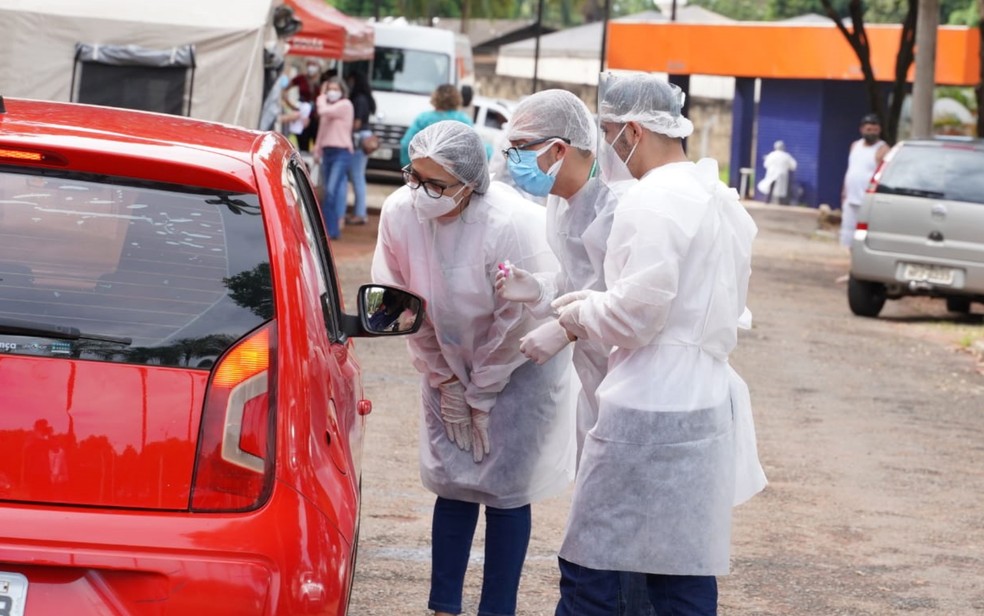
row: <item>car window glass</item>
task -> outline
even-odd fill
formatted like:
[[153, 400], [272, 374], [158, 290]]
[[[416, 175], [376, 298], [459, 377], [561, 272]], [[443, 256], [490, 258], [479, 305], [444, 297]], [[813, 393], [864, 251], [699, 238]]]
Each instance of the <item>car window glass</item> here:
[[984, 152], [968, 149], [944, 148], [944, 156], [946, 172], [945, 193], [948, 200], [963, 201], [977, 203], [984, 203]]
[[984, 203], [984, 176], [979, 172], [984, 166], [984, 152], [969, 148], [905, 146], [899, 149], [886, 167], [880, 179], [878, 191], [978, 203]]
[[298, 207], [304, 231], [308, 251], [302, 251], [302, 265], [306, 275], [316, 279], [321, 300], [321, 305], [326, 326], [332, 339], [337, 339], [338, 325], [335, 308], [337, 304], [330, 272], [330, 253], [327, 247], [327, 242], [317, 204], [306, 178], [295, 163], [290, 165], [286, 172], [285, 183]]
[[129, 345], [94, 339], [65, 340], [0, 332], [0, 349], [5, 352], [208, 369], [231, 344], [274, 315], [268, 251], [257, 195], [220, 193], [161, 185], [135, 185], [105, 177], [93, 178], [64, 174], [56, 176], [0, 171], [0, 317], [66, 327], [97, 337], [130, 338]]
[[902, 147], [893, 158], [890, 165], [886, 165], [880, 181], [880, 187], [897, 192], [918, 191], [919, 195], [927, 192], [942, 193], [943, 189], [945, 165], [936, 148]]
[[501, 129], [502, 127], [508, 120], [504, 115], [489, 108], [484, 122], [486, 127]]

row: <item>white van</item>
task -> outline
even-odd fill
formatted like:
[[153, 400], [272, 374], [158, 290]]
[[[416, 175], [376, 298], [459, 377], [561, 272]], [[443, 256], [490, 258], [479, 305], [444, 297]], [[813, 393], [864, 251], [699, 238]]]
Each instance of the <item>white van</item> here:
[[345, 70], [362, 69], [369, 74], [377, 109], [371, 120], [371, 128], [380, 138], [380, 148], [370, 155], [369, 168], [396, 171], [400, 169], [400, 140], [417, 115], [431, 109], [430, 98], [433, 91], [442, 84], [467, 85], [474, 87], [474, 69], [470, 43], [467, 37], [444, 29], [406, 24], [405, 22], [384, 22], [372, 24], [375, 30], [375, 55], [370, 69], [367, 62], [348, 63]]

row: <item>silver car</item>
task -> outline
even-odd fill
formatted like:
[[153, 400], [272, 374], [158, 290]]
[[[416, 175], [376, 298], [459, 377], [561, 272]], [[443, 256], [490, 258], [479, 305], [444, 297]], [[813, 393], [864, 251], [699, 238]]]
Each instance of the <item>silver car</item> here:
[[984, 140], [955, 138], [902, 141], [893, 147], [874, 176], [861, 207], [851, 250], [851, 264], [848, 291], [849, 307], [855, 315], [877, 317], [887, 300], [916, 295], [945, 298], [949, 312], [968, 313], [972, 302], [984, 302]]

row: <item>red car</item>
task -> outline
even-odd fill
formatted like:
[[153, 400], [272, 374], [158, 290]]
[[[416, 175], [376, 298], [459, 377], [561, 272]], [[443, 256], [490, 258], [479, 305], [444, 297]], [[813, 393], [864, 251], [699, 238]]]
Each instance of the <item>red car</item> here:
[[[283, 136], [170, 116], [101, 107], [0, 98], [0, 614], [18, 616], [77, 614], [341, 615], [347, 611], [358, 535], [362, 435], [371, 403], [365, 399], [351, 337], [415, 332], [424, 314], [421, 299], [398, 290], [366, 285], [359, 292], [359, 316], [345, 314], [319, 207], [303, 163]], [[400, 320], [381, 319], [383, 295], [401, 308]]]

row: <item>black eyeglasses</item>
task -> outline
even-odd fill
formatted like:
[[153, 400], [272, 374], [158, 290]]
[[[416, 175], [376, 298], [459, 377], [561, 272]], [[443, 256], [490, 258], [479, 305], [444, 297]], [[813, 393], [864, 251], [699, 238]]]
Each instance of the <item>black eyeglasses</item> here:
[[570, 145], [571, 141], [570, 139], [558, 136], [552, 136], [534, 140], [520, 146], [511, 147], [502, 151], [503, 156], [515, 163], [521, 162], [521, 158], [520, 151], [523, 151], [531, 147], [556, 139], [563, 141], [565, 144]]
[[447, 185], [430, 180], [424, 180], [408, 165], [402, 169], [404, 182], [412, 189], [417, 189], [422, 187], [427, 195], [435, 199], [441, 197], [446, 189], [461, 185], [464, 182], [458, 182], [453, 184]]

